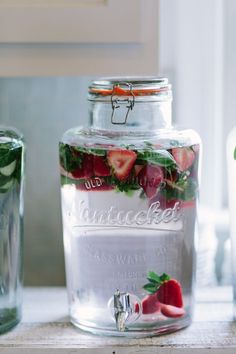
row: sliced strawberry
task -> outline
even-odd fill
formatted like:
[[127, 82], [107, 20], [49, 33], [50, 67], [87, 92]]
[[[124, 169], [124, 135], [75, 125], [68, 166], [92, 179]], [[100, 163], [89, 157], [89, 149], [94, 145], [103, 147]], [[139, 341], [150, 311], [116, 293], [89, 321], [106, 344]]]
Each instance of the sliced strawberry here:
[[109, 165], [113, 168], [115, 176], [121, 181], [125, 180], [129, 175], [132, 168], [137, 157], [137, 155], [134, 151], [128, 150], [116, 149], [118, 150], [112, 150], [108, 152], [107, 156]]
[[180, 147], [178, 148], [173, 148], [172, 150], [172, 154], [180, 170], [180, 171], [184, 171], [188, 169], [192, 165], [194, 160], [195, 160], [195, 156], [194, 152], [191, 148], [187, 147]]
[[[160, 311], [160, 303], [157, 299], [156, 292], [155, 294], [149, 295], [146, 296], [142, 301], [142, 313], [145, 314], [152, 314]], [[139, 312], [139, 306], [137, 303], [135, 306], [135, 312]]]
[[135, 176], [137, 176], [143, 167], [143, 165], [136, 165], [134, 166]]
[[91, 177], [92, 175], [93, 177], [93, 155], [89, 154], [84, 154], [83, 157], [83, 164], [84, 176], [87, 178]]
[[78, 167], [78, 168], [72, 171], [71, 174], [73, 178], [80, 179], [84, 178], [84, 172], [82, 167]]
[[79, 167], [73, 171], [71, 173], [73, 177], [79, 179], [88, 178], [93, 176], [93, 155], [91, 154], [83, 153], [82, 167]]
[[183, 307], [183, 302], [181, 285], [178, 281], [174, 279], [170, 279], [170, 280], [165, 281], [159, 288], [157, 292], [157, 298], [162, 304], [171, 305], [179, 308]]
[[93, 156], [94, 170], [94, 176], [110, 176], [111, 174], [110, 168], [109, 167], [106, 163], [105, 159], [103, 157], [94, 155], [96, 156]]
[[160, 184], [164, 178], [164, 176], [162, 168], [158, 166], [149, 165], [145, 165], [140, 171], [138, 174], [138, 182], [139, 184], [143, 189], [148, 198], [152, 198], [156, 195], [157, 189]]
[[146, 315], [156, 312], [160, 311], [160, 303], [157, 299], [157, 295], [155, 294], [151, 295], [147, 295], [142, 301], [143, 314]]
[[177, 307], [170, 305], [161, 304], [160, 309], [161, 307], [161, 312], [164, 316], [174, 318], [181, 317], [185, 314], [185, 310], [183, 308]]

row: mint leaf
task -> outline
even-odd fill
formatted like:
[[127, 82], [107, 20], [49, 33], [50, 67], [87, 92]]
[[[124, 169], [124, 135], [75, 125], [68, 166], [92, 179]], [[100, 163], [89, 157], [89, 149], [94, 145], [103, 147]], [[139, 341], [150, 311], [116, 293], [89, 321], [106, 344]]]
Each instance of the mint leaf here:
[[198, 186], [197, 182], [191, 177], [189, 177], [185, 179], [181, 178], [176, 182], [166, 185], [165, 189], [161, 190], [160, 191], [160, 192], [164, 199], [169, 200], [167, 201], [174, 200], [179, 200], [188, 201], [195, 200], [197, 196]]
[[121, 181], [117, 179], [115, 175], [110, 176], [104, 177], [104, 181], [105, 180], [107, 184], [113, 185], [116, 187], [116, 191], [120, 192], [124, 192], [127, 196], [132, 197], [135, 191], [140, 189], [140, 187], [137, 183], [137, 182], [134, 177], [133, 179], [132, 177], [124, 181]]
[[1, 174], [0, 175], [0, 187], [1, 187], [8, 183], [12, 178], [12, 176], [5, 176]]
[[135, 193], [135, 189], [130, 189], [126, 191], [125, 190], [125, 195], [129, 197], [133, 197], [134, 193]]
[[[13, 186], [15, 179], [20, 184], [21, 180], [22, 170], [22, 163], [23, 147], [21, 146], [16, 146], [15, 142], [7, 142], [9, 143], [4, 143], [0, 144], [0, 171], [1, 169], [0, 176], [0, 193], [5, 193]], [[10, 166], [14, 161], [14, 168]]]
[[137, 147], [133, 144], [121, 144], [120, 147], [128, 150], [135, 150], [136, 148]]
[[86, 179], [73, 179], [63, 175], [61, 175], [61, 185], [71, 184], [76, 185], [78, 185], [86, 182]]
[[235, 146], [234, 153], [234, 158], [236, 161], [236, 148]]
[[150, 281], [142, 287], [149, 293], [152, 294], [156, 293], [162, 284], [166, 281], [170, 280], [171, 278], [170, 276], [165, 273], [164, 273], [160, 276], [156, 273], [152, 271], [149, 271], [147, 277], [147, 279]]
[[105, 149], [93, 148], [87, 147], [77, 146], [73, 148], [75, 149], [75, 150], [79, 152], [84, 153], [91, 154], [99, 156], [105, 156], [106, 154], [106, 153]]
[[157, 284], [161, 283], [161, 279], [155, 272], [151, 271], [149, 272], [148, 273], [147, 278], [150, 282], [155, 283], [159, 283]]
[[19, 148], [12, 148], [12, 144], [8, 143], [6, 144], [1, 144], [0, 149], [0, 168], [6, 166], [12, 162], [17, 159], [18, 151]]
[[76, 149], [74, 147], [70, 146], [67, 144], [59, 143], [59, 149], [60, 163], [63, 168], [68, 172], [71, 172], [81, 167], [82, 163], [82, 155], [78, 154]]
[[162, 283], [171, 279], [171, 277], [165, 273], [163, 273], [160, 277]]
[[143, 287], [148, 293], [153, 294], [158, 290], [158, 286], [152, 283], [148, 283], [143, 286]]
[[183, 193], [179, 193], [180, 200], [181, 199], [185, 201], [188, 201], [193, 200], [196, 198], [197, 190], [198, 186], [196, 182], [193, 178], [189, 177], [182, 185], [183, 189]]
[[155, 151], [151, 150], [152, 151], [148, 150], [149, 151], [138, 152], [137, 157], [137, 161], [142, 163], [142, 161], [145, 161], [149, 163], [156, 164], [163, 167], [170, 167], [172, 168], [176, 166], [176, 163], [173, 157], [168, 151], [164, 150], [157, 150]]

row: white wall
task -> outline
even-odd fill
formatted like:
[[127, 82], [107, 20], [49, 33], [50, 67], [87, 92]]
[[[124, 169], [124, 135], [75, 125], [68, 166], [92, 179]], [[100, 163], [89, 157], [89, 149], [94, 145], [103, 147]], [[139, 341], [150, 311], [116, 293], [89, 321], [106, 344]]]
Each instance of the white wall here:
[[[222, 130], [224, 143], [227, 136], [232, 127], [236, 126], [236, 65], [236, 0], [227, 0], [224, 4], [225, 9], [224, 36], [225, 41], [224, 52], [225, 59], [224, 62], [224, 76], [222, 84], [223, 84], [224, 99], [223, 122], [223, 128]], [[223, 199], [223, 206], [227, 205], [227, 196], [224, 192]], [[223, 161], [222, 171], [225, 171], [226, 162]], [[223, 189], [226, 189], [225, 185], [223, 185]]]
[[25, 213], [25, 243], [24, 247], [25, 265], [25, 283], [33, 285], [59, 285], [64, 283], [64, 266], [60, 208], [59, 167], [58, 143], [64, 131], [70, 128], [87, 122], [87, 104], [86, 100], [87, 88], [90, 78], [66, 77], [68, 78], [11, 78], [6, 79], [0, 78], [0, 124], [15, 126], [23, 133], [27, 149], [26, 154]]
[[201, 199], [202, 204], [215, 208], [221, 208], [224, 191], [223, 183], [222, 163], [224, 159], [225, 149], [222, 132], [224, 122], [223, 117], [223, 95], [225, 87], [223, 87], [225, 33], [224, 32], [224, 12], [227, 1], [219, 0], [160, 0], [160, 72], [172, 78], [174, 89], [174, 118], [178, 125], [195, 129], [200, 133], [203, 141], [203, 149]]

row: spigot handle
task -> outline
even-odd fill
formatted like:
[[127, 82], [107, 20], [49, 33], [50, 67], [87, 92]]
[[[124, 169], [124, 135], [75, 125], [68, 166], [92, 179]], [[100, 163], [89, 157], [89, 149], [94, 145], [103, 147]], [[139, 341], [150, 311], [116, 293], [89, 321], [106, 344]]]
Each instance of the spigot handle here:
[[[121, 293], [118, 289], [114, 294], [113, 296], [108, 303], [108, 305], [113, 313], [114, 318], [116, 323], [117, 330], [120, 331], [124, 331], [128, 329], [127, 325], [136, 321], [139, 317], [142, 310], [141, 309], [141, 303], [139, 299], [134, 295], [130, 294], [126, 292]], [[137, 312], [135, 311], [136, 305], [137, 303], [138, 305], [139, 311]]]

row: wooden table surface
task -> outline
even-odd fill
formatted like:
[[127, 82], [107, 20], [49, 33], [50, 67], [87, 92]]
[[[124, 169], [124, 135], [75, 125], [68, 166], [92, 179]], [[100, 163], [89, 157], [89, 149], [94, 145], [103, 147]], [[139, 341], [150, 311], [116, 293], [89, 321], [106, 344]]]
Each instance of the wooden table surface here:
[[77, 329], [70, 324], [67, 313], [67, 303], [66, 290], [63, 288], [26, 288], [24, 298], [24, 315], [21, 323], [11, 331], [0, 336], [0, 354], [25, 354], [38, 353], [89, 354], [165, 354], [201, 354], [209, 353], [212, 354], [236, 354], [236, 323], [232, 319], [232, 293], [231, 288], [227, 287], [219, 288], [210, 288], [208, 287], [198, 292], [194, 321], [190, 327], [172, 334], [149, 338], [141, 339], [134, 339], [111, 337], [101, 337], [88, 334]]

